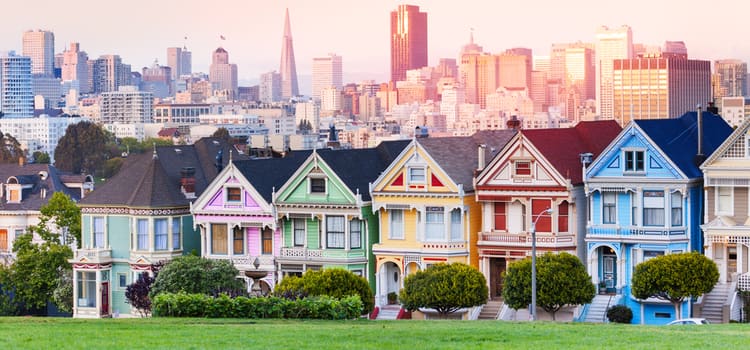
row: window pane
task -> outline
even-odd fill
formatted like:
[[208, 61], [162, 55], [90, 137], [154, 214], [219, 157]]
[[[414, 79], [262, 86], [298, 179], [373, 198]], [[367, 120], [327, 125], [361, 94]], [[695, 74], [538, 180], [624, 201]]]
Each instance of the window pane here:
[[680, 193], [676, 192], [671, 194], [671, 222], [672, 226], [682, 226], [682, 196]]
[[569, 209], [568, 202], [562, 202], [558, 207], [557, 216], [558, 214], [558, 231], [561, 232], [568, 232], [568, 211]]
[[234, 227], [233, 230], [233, 254], [237, 255], [241, 255], [244, 254], [244, 234], [243, 229], [239, 227]]
[[77, 281], [78, 279], [77, 288], [78, 293], [77, 298], [77, 305], [80, 307], [96, 307], [96, 272], [81, 271], [77, 271]]
[[93, 220], [94, 235], [93, 236], [93, 248], [104, 248], [104, 217], [94, 217]]
[[732, 193], [733, 187], [718, 187], [718, 201], [717, 199], [718, 206], [717, 211], [723, 213], [728, 213], [732, 212], [731, 204]]
[[362, 221], [358, 219], [352, 219], [350, 222], [350, 249], [357, 249], [361, 248], [361, 241]]
[[8, 231], [5, 229], [1, 229], [0, 232], [0, 251], [7, 251], [8, 249]]
[[272, 254], [273, 250], [273, 232], [271, 229], [267, 228], [262, 231], [262, 254]]
[[166, 250], [168, 245], [168, 222], [166, 218], [160, 218], [154, 220], [154, 232], [155, 246], [155, 250]]
[[643, 222], [645, 226], [664, 226], [665, 222], [664, 213], [665, 208], [664, 195], [664, 191], [643, 191], [643, 201], [644, 213]]
[[403, 214], [403, 210], [396, 209], [389, 211], [390, 217], [390, 238], [395, 238], [399, 239], [403, 238], [403, 225], [404, 221]]
[[451, 240], [460, 240], [463, 238], [463, 234], [461, 218], [461, 213], [460, 209], [453, 209], [451, 212]]
[[137, 250], [148, 250], [148, 219], [137, 219]]
[[613, 193], [604, 193], [602, 196], [603, 205], [602, 220], [603, 224], [614, 224], [616, 219], [616, 195]]
[[551, 208], [551, 200], [532, 200], [532, 220], [536, 220], [536, 232], [552, 232], [551, 222], [552, 224], [551, 215], [552, 214], [542, 213], [547, 209]]
[[310, 181], [310, 189], [311, 193], [324, 193], [326, 192], [325, 179], [317, 178], [311, 178]]
[[326, 219], [326, 225], [327, 247], [330, 248], [345, 248], [345, 220], [343, 216], [327, 216]]
[[515, 173], [516, 175], [525, 176], [531, 175], [531, 169], [530, 162], [521, 162], [517, 161], [516, 163], [515, 161]]
[[178, 250], [181, 248], [180, 231], [181, 225], [180, 218], [174, 218], [172, 222], [173, 248], [173, 249]]
[[425, 218], [426, 219], [425, 238], [427, 240], [445, 240], [445, 230], [444, 215], [443, 211], [437, 211], [444, 209], [439, 207], [428, 207]]
[[294, 239], [294, 246], [304, 246], [305, 238], [305, 233], [306, 231], [305, 226], [306, 222], [305, 219], [293, 219], [292, 225], [293, 223]]
[[507, 217], [506, 208], [507, 206], [506, 202], [494, 202], [494, 230], [507, 230]]
[[237, 187], [228, 187], [227, 190], [227, 201], [232, 202], [240, 202], [241, 200], [241, 189]]
[[227, 236], [227, 226], [224, 224], [211, 224], [211, 234], [212, 240], [211, 242], [212, 254], [227, 254], [228, 247]]
[[409, 176], [410, 182], [418, 182], [422, 183], [425, 182], [425, 168], [409, 168]]

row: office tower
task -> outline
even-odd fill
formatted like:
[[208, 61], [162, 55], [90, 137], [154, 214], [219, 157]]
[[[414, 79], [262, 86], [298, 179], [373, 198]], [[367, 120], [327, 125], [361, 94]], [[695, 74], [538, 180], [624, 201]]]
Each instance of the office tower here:
[[311, 128], [310, 133], [316, 133], [319, 131], [320, 117], [320, 107], [317, 103], [311, 102], [300, 102], [295, 104], [295, 123], [298, 127], [303, 121], [309, 122]]
[[80, 50], [80, 45], [76, 42], [70, 43], [70, 48], [64, 52], [63, 63], [61, 72], [63, 81], [78, 81], [78, 85], [81, 93], [86, 93], [90, 92], [89, 78], [88, 60], [88, 56], [86, 52]]
[[168, 47], [167, 50], [167, 66], [171, 68], [171, 80], [177, 80], [180, 76], [187, 75], [191, 75], [191, 52], [185, 47]]
[[281, 79], [280, 74], [275, 71], [265, 73], [260, 76], [259, 91], [259, 98], [261, 102], [268, 103], [279, 101], [281, 100]]
[[320, 100], [320, 94], [323, 88], [334, 87], [339, 90], [341, 90], [343, 86], [342, 57], [335, 54], [331, 53], [326, 57], [313, 58], [312, 77], [312, 97], [316, 100]]
[[152, 123], [153, 115], [153, 94], [150, 92], [138, 91], [137, 87], [133, 86], [122, 86], [116, 91], [105, 92], [101, 94], [100, 111], [101, 123], [107, 124], [116, 123], [132, 124], [139, 123]]
[[213, 86], [213, 90], [224, 90], [233, 98], [237, 96], [238, 82], [237, 64], [229, 64], [229, 55], [227, 51], [221, 47], [218, 47], [214, 52], [212, 56], [212, 64], [210, 65], [209, 80]]
[[714, 77], [715, 81], [713, 95], [715, 101], [720, 101], [724, 97], [747, 96], [747, 63], [743, 61], [735, 59], [714, 60]]
[[281, 79], [281, 99], [289, 99], [299, 95], [299, 93], [293, 44], [289, 18], [289, 11], [287, 7], [285, 14], [284, 25], [284, 32], [282, 40], [282, 48], [279, 74]]
[[330, 86], [329, 87], [323, 88], [320, 93], [320, 100], [321, 112], [325, 112], [329, 113], [343, 110], [342, 109], [342, 92], [334, 87]]
[[52, 31], [36, 30], [30, 30], [23, 33], [22, 52], [23, 56], [27, 56], [31, 58], [32, 64], [32, 75], [50, 77], [54, 77], [54, 35]]
[[532, 60], [532, 54], [530, 49], [522, 48], [507, 49], [503, 54], [499, 55], [498, 60], [499, 69], [498, 74], [498, 83], [500, 87], [513, 88], [525, 88], [530, 89], [531, 82]]
[[391, 81], [393, 82], [406, 80], [406, 70], [416, 69], [428, 66], [428, 47], [427, 24], [427, 12], [419, 12], [419, 6], [407, 5], [399, 5], [396, 10], [391, 12], [391, 32], [390, 30], [391, 37], [390, 41], [391, 51]]
[[687, 59], [688, 55], [687, 49], [685, 43], [682, 41], [666, 41], [662, 50], [662, 56], [667, 57], [672, 56]]
[[30, 57], [16, 55], [14, 51], [0, 52], [0, 110], [5, 118], [14, 118], [33, 117], [34, 107], [34, 102], [31, 69], [32, 65]]
[[689, 111], [694, 110], [697, 104], [705, 105], [711, 98], [710, 69], [710, 61], [684, 59], [675, 57], [644, 57], [631, 59], [617, 59], [613, 61], [613, 115], [616, 121], [623, 126], [633, 119], [657, 119], [676, 118]]
[[486, 53], [479, 55], [465, 55], [462, 59], [462, 73], [465, 78], [464, 84], [466, 97], [465, 102], [471, 104], [479, 104], [481, 108], [486, 108], [486, 95], [489, 93], [494, 93], [500, 85], [500, 55], [494, 55]]
[[89, 61], [89, 66], [91, 90], [94, 93], [99, 93], [113, 91], [117, 91], [120, 86], [126, 85], [130, 85], [130, 65], [123, 64], [119, 55], [103, 55], [96, 59]]
[[156, 60], [151, 67], [144, 67], [142, 70], [141, 81], [139, 85], [141, 91], [151, 92], [154, 97], [161, 98], [167, 97], [174, 93], [172, 90], [172, 76], [171, 67], [167, 66], [160, 66]]
[[595, 86], [597, 105], [596, 113], [603, 119], [614, 119], [612, 68], [614, 59], [629, 59], [633, 58], [632, 30], [629, 26], [624, 25], [619, 28], [611, 29], [605, 26], [601, 26], [596, 33], [596, 81]]

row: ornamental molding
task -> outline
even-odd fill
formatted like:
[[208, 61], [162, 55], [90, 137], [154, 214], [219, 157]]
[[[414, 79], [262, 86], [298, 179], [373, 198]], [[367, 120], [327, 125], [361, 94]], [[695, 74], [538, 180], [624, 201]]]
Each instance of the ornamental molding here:
[[93, 214], [116, 215], [152, 216], [179, 215], [190, 214], [190, 209], [187, 207], [183, 208], [163, 209], [141, 209], [117, 207], [83, 207], [80, 211], [84, 214]]

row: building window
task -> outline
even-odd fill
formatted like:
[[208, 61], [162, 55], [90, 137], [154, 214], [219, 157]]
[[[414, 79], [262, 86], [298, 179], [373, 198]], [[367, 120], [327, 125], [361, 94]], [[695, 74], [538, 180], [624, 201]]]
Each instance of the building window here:
[[77, 290], [78, 294], [76, 299], [78, 307], [96, 307], [96, 271], [77, 271]]
[[451, 211], [451, 240], [458, 241], [463, 239], [462, 220], [461, 210], [457, 208]]
[[682, 214], [683, 212], [682, 208], [683, 206], [682, 200], [682, 196], [679, 192], [675, 192], [671, 194], [671, 222], [672, 226], [682, 226], [683, 222]]
[[645, 155], [645, 151], [625, 151], [624, 154], [625, 161], [624, 168], [626, 172], [640, 172], [644, 171]]
[[227, 228], [226, 224], [211, 224], [211, 254], [227, 254], [228, 245], [227, 238]]
[[567, 201], [563, 201], [563, 202], [559, 204], [557, 212], [558, 220], [558, 232], [569, 232], [569, 223], [568, 219], [569, 213], [569, 205]]
[[227, 202], [241, 202], [241, 188], [237, 187], [228, 187], [226, 188], [227, 198]]
[[514, 172], [515, 176], [530, 176], [531, 174], [531, 162], [529, 161], [515, 161], [514, 164]]
[[345, 248], [345, 220], [344, 216], [326, 216], [326, 248]]
[[732, 215], [733, 210], [732, 203], [733, 187], [717, 187], [717, 201], [716, 215]]
[[136, 222], [137, 246], [137, 250], [148, 250], [148, 238], [149, 234], [148, 229], [148, 219], [137, 219]]
[[168, 245], [168, 219], [164, 218], [154, 219], [154, 232], [155, 246], [155, 250], [166, 250]]
[[531, 220], [536, 220], [536, 227], [535, 225], [536, 232], [552, 232], [552, 221], [551, 214], [544, 212], [546, 210], [552, 208], [551, 204], [551, 200], [541, 199], [532, 199], [532, 216]]
[[602, 193], [602, 224], [615, 224], [616, 216], [616, 193]]
[[297, 218], [292, 220], [293, 232], [294, 238], [294, 246], [298, 246], [300, 247], [305, 245], [306, 220]]
[[244, 233], [242, 228], [240, 227], [235, 226], [233, 229], [233, 254], [236, 255], [244, 255]]
[[425, 235], [425, 240], [445, 240], [445, 232], [444, 209], [443, 207], [426, 207], [426, 211], [425, 218], [426, 216]]
[[180, 232], [181, 226], [180, 218], [173, 218], [172, 223], [172, 229], [173, 249], [176, 250], [180, 250], [181, 248], [181, 236]]
[[363, 220], [355, 219], [350, 220], [350, 249], [360, 249], [361, 247], [362, 222]]
[[404, 214], [403, 210], [399, 209], [394, 209], [389, 211], [390, 217], [390, 223], [389, 238], [394, 239], [403, 239], [404, 237], [403, 227], [404, 223]]
[[635, 193], [631, 193], [630, 195], [631, 207], [631, 225], [633, 226], [637, 226], [638, 224], [638, 211], [637, 198], [637, 194]]
[[494, 229], [503, 231], [507, 230], [507, 202], [494, 202]]
[[262, 237], [261, 236], [262, 243], [262, 254], [266, 255], [274, 253], [273, 252], [273, 231], [269, 228], [264, 228], [261, 233]]
[[643, 262], [647, 261], [653, 258], [664, 255], [664, 251], [658, 251], [648, 250], [644, 250], [643, 253]]
[[417, 167], [413, 168], [409, 168], [408, 170], [409, 174], [409, 182], [412, 183], [425, 183], [426, 179], [426, 169], [421, 167]]
[[92, 248], [104, 248], [104, 217], [93, 217], [93, 241]]
[[644, 191], [643, 194], [644, 198], [643, 203], [643, 222], [644, 226], [664, 226], [665, 222], [665, 212], [664, 191]]
[[8, 252], [8, 233], [7, 229], [0, 229], [0, 251]]
[[118, 289], [126, 289], [127, 287], [127, 274], [125, 273], [118, 273], [117, 276], [117, 285]]
[[310, 178], [310, 193], [326, 193], [326, 182], [324, 178]]

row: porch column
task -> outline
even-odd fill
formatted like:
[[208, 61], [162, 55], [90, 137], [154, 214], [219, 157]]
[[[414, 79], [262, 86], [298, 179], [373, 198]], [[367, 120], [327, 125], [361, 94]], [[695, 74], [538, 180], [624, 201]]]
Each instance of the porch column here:
[[737, 272], [736, 272], [738, 276], [746, 271], [743, 270], [745, 255], [744, 257], [743, 250], [745, 246], [746, 245], [742, 244], [738, 239], [737, 245], [736, 243], [737, 257], [736, 261], [737, 267]]
[[96, 279], [95, 277], [96, 283], [96, 309], [97, 315], [96, 313], [97, 318], [101, 318], [102, 308], [102, 289], [101, 270], [97, 269], [93, 271], [95, 271]]
[[626, 261], [622, 252], [623, 251], [617, 251], [618, 262], [617, 267], [617, 275], [616, 273], [617, 280], [617, 284], [615, 285], [616, 291], [616, 295], [619, 291], [621, 294], [621, 289], [624, 284], [625, 279], [624, 272], [625, 274]]
[[74, 268], [73, 271], [73, 317], [75, 318], [78, 314], [78, 301], [79, 297], [78, 284], [78, 270]]

